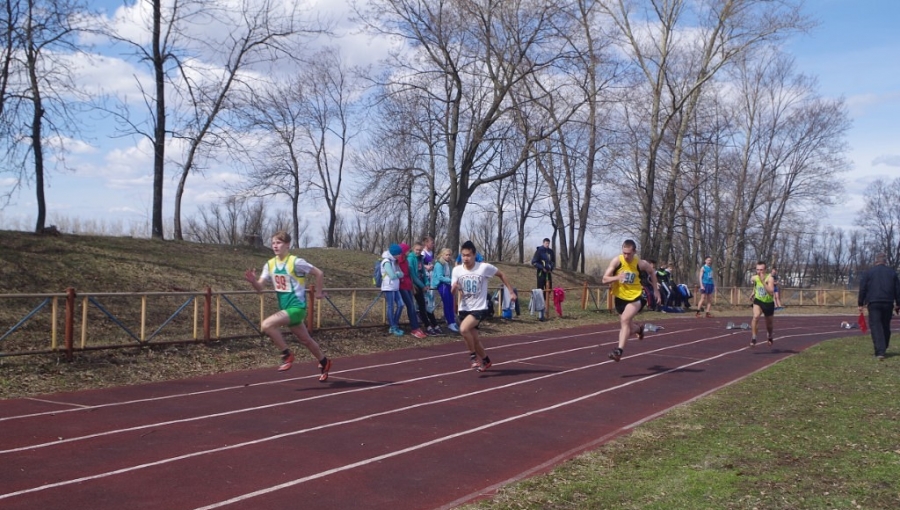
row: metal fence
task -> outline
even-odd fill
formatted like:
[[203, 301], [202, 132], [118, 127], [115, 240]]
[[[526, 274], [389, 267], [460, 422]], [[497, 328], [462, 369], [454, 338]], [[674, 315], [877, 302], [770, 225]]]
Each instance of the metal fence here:
[[[77, 351], [203, 342], [256, 337], [260, 335], [259, 325], [266, 316], [277, 309], [273, 291], [214, 291], [209, 288], [202, 292], [83, 293], [71, 288], [60, 294], [0, 294], [0, 357], [32, 354], [63, 353], [70, 359]], [[383, 326], [387, 324], [385, 303], [378, 288], [326, 288], [325, 299], [315, 300], [315, 289], [310, 288], [308, 294], [309, 312], [306, 325], [310, 331]], [[856, 292], [844, 290], [786, 288], [781, 290], [781, 301], [786, 306], [855, 306]], [[586, 283], [582, 288], [563, 289], [570, 296], [558, 306], [563, 314], [587, 310], [608, 312], [613, 310], [613, 299], [608, 286], [590, 286]], [[749, 304], [750, 288], [718, 288], [713, 300], [714, 306], [740, 306]], [[546, 291], [545, 296], [547, 318], [557, 313], [552, 291]], [[520, 292], [520, 308], [527, 312], [530, 293]]]

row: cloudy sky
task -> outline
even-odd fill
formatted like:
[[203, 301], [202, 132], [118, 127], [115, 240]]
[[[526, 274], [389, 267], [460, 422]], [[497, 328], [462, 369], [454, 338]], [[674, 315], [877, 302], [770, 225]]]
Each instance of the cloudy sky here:
[[[852, 228], [854, 216], [864, 202], [862, 191], [873, 179], [900, 177], [900, 67], [896, 64], [900, 50], [900, 32], [895, 28], [900, 15], [900, 2], [893, 0], [812, 0], [807, 2], [808, 12], [821, 23], [810, 34], [796, 37], [788, 45], [800, 71], [818, 77], [821, 94], [828, 97], [845, 97], [853, 124], [848, 137], [852, 170], [846, 177], [845, 203], [829, 212], [829, 224]], [[74, 172], [53, 174], [46, 190], [49, 224], [60, 217], [146, 223], [151, 212], [152, 155], [147, 140], [106, 137], [109, 128], [98, 122], [85, 143], [74, 143], [67, 162]], [[90, 64], [84, 78], [86, 84], [101, 84], [106, 90], [134, 91], [134, 73], [147, 73], [146, 68], [135, 68], [112, 54]], [[197, 205], [215, 202], [223, 193], [221, 183], [239, 179], [235, 173], [223, 167], [209, 169], [214, 178], [189, 180], [184, 200], [187, 216]], [[33, 188], [24, 188], [0, 214], [0, 228], [32, 229], [36, 211]], [[360, 35], [344, 39], [342, 46], [365, 50], [357, 54], [361, 59], [384, 51]], [[170, 217], [175, 181], [168, 179], [164, 193], [164, 216]], [[95, 0], [90, 3], [94, 8], [106, 8], [111, 15], [123, 2], [114, 0]], [[332, 11], [342, 2], [320, 2]], [[10, 185], [0, 178], [0, 187]]]

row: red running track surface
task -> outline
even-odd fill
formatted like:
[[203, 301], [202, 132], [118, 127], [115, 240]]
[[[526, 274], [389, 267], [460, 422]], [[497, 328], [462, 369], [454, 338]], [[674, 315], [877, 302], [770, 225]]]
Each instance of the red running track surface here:
[[826, 339], [859, 335], [859, 331], [838, 328], [844, 317], [777, 316], [775, 346], [764, 343], [749, 349], [749, 331], [725, 330], [726, 319], [673, 318], [658, 322], [666, 328], [639, 341], [631, 339], [619, 364], [606, 359], [617, 340], [617, 324], [485, 339], [494, 366], [484, 374], [472, 371], [462, 342], [449, 337], [447, 345], [336, 359], [328, 383], [320, 383], [312, 360], [281, 374], [273, 368], [143, 385], [0, 401], [0, 508], [6, 509], [298, 509], [445, 509], [488, 495], [505, 483], [543, 472], [685, 402], [707, 394]]

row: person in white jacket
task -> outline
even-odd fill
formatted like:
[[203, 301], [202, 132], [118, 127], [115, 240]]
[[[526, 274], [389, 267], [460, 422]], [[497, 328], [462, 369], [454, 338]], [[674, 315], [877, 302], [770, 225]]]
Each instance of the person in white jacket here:
[[381, 290], [386, 302], [388, 320], [390, 325], [389, 333], [399, 336], [403, 336], [403, 332], [399, 327], [399, 321], [403, 308], [403, 302], [401, 298], [399, 288], [400, 280], [403, 275], [398, 266], [397, 261], [397, 257], [401, 256], [402, 251], [400, 245], [395, 243], [391, 245], [387, 251], [383, 252], [381, 265], [382, 279]]

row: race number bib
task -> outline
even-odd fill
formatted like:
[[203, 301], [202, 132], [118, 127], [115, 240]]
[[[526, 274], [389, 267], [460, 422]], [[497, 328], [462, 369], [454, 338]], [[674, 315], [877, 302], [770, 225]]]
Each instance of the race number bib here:
[[626, 284], [633, 284], [635, 281], [637, 276], [635, 273], [629, 272], [624, 272], [624, 278], [623, 283]]
[[288, 275], [280, 274], [274, 274], [273, 277], [273, 282], [274, 288], [276, 292], [291, 292], [290, 284]]

